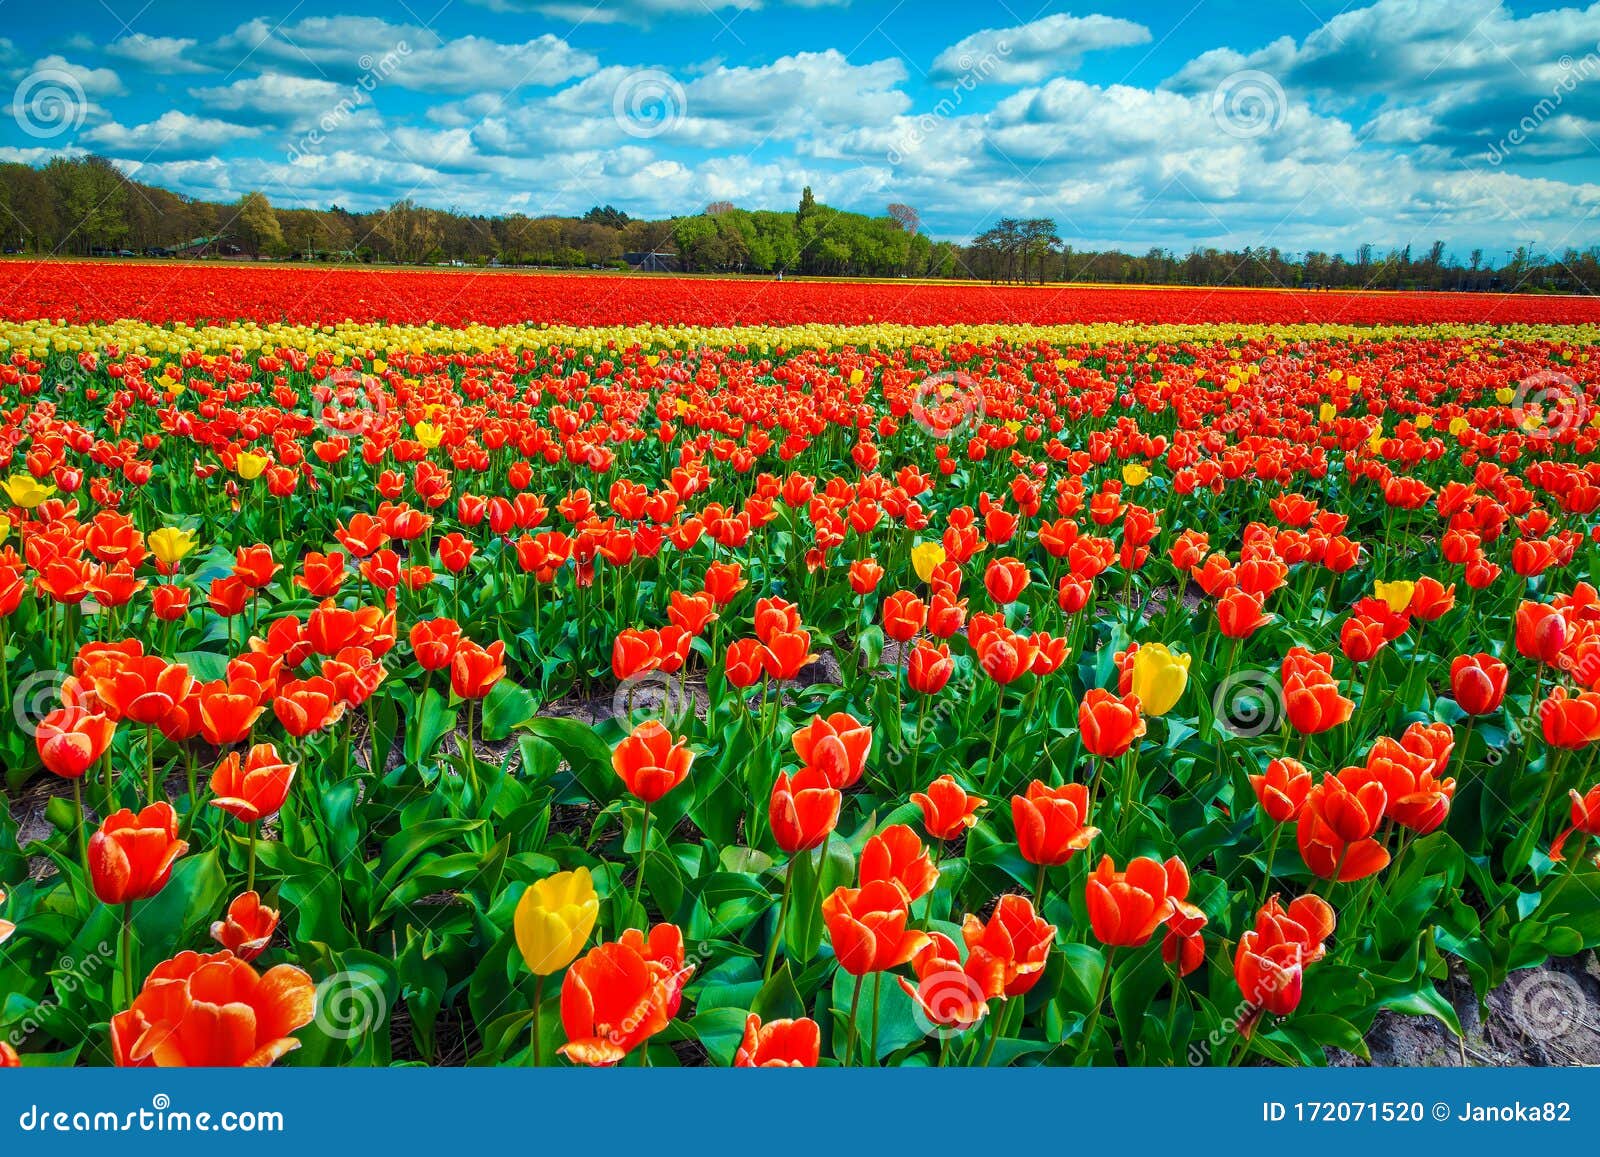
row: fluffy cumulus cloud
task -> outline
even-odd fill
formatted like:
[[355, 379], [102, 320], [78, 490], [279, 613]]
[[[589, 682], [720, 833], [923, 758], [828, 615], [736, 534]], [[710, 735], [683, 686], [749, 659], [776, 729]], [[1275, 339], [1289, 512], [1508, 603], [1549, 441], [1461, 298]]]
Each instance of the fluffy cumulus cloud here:
[[1336, 111], [1374, 100], [1379, 104], [1367, 134], [1374, 143], [1434, 148], [1439, 155], [1483, 163], [1518, 136], [1517, 150], [1522, 161], [1559, 160], [1596, 152], [1593, 124], [1600, 116], [1600, 40], [1600, 3], [1518, 16], [1498, 0], [1379, 0], [1370, 6], [1341, 13], [1300, 41], [1285, 36], [1251, 52], [1221, 47], [1198, 56], [1167, 82], [1176, 91], [1195, 93], [1222, 90], [1241, 72], [1270, 77], [1285, 93]]
[[93, 127], [82, 134], [81, 139], [101, 150], [120, 156], [165, 157], [196, 157], [205, 156], [235, 141], [257, 135], [258, 130], [216, 119], [192, 116], [177, 110], [170, 110], [152, 121], [134, 126], [125, 126], [114, 121]]
[[271, 67], [284, 72], [349, 84], [377, 71], [386, 84], [424, 92], [451, 93], [557, 86], [593, 71], [599, 64], [594, 56], [575, 49], [563, 39], [547, 33], [521, 43], [506, 43], [473, 34], [447, 40], [421, 26], [391, 24], [376, 17], [309, 17], [291, 25], [275, 24], [263, 18], [250, 21], [208, 46], [205, 53], [221, 67], [234, 69]]
[[1054, 14], [1019, 26], [984, 30], [968, 35], [939, 54], [930, 71], [934, 79], [1017, 84], [1036, 83], [1075, 71], [1087, 53], [1148, 43], [1152, 38], [1148, 28], [1132, 21], [1097, 14], [1079, 17], [1068, 14]]
[[188, 54], [198, 43], [194, 38], [153, 36], [143, 33], [130, 33], [113, 41], [104, 48], [106, 55], [141, 67], [151, 72], [168, 74], [199, 73], [210, 71], [208, 66], [191, 58]]
[[[713, 13], [725, 19], [764, 7], [761, 0], [605, 0], [598, 2], [579, 0], [471, 0], [475, 4], [505, 13], [533, 13], [576, 24], [600, 24], [623, 23], [646, 25], [662, 20]], [[802, 8], [846, 7], [851, 0], [774, 0], [774, 6], [787, 5]]]

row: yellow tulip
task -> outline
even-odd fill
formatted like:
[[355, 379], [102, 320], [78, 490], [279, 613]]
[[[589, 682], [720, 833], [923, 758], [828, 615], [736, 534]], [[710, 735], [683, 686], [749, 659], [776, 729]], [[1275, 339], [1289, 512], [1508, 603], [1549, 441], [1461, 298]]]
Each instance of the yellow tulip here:
[[429, 450], [437, 448], [442, 440], [442, 432], [438, 427], [427, 421], [419, 421], [414, 428], [414, 433], [418, 442]]
[[54, 485], [42, 484], [30, 475], [18, 473], [0, 483], [0, 487], [15, 506], [25, 509], [34, 509], [57, 492]]
[[9, 518], [0, 514], [0, 544], [3, 544], [9, 536], [11, 525]]
[[1338, 412], [1336, 407], [1331, 402], [1325, 402], [1320, 405], [1319, 412], [1319, 420], [1324, 423], [1332, 422], [1336, 417]]
[[1416, 419], [1415, 424], [1418, 429], [1428, 429], [1432, 427], [1433, 423], [1433, 419], [1431, 415], [1427, 414], [1421, 414]]
[[1452, 418], [1447, 431], [1454, 436], [1458, 436], [1470, 429], [1470, 422], [1464, 417], [1459, 416]]
[[913, 547], [911, 553], [911, 559], [914, 570], [920, 579], [925, 582], [929, 581], [934, 571], [946, 558], [946, 552], [938, 542], [922, 542]]
[[271, 462], [267, 456], [245, 451], [237, 454], [235, 469], [239, 477], [246, 481], [252, 481], [259, 477]]
[[573, 871], [561, 872], [531, 884], [519, 901], [514, 914], [514, 928], [517, 944], [530, 970], [538, 976], [549, 976], [570, 964], [582, 950], [596, 922], [599, 902], [589, 869], [581, 867]]
[[1389, 582], [1379, 580], [1374, 582], [1374, 595], [1381, 600], [1395, 613], [1403, 613], [1410, 604], [1416, 583], [1410, 581], [1400, 580]]
[[850, 372], [849, 379], [850, 385], [860, 385], [864, 379], [864, 372], [859, 369], [854, 369]]
[[175, 565], [191, 552], [197, 544], [196, 536], [190, 531], [174, 527], [163, 527], [151, 533], [147, 540], [152, 552], [160, 563], [169, 566]]
[[1173, 654], [1163, 643], [1141, 644], [1134, 657], [1131, 690], [1138, 698], [1145, 715], [1158, 717], [1166, 714], [1175, 706], [1186, 688], [1192, 656], [1185, 654]]
[[1497, 402], [1503, 405], [1507, 405], [1511, 403], [1515, 396], [1515, 391], [1509, 387], [1502, 387], [1497, 390], [1495, 395]]
[[1129, 488], [1136, 488], [1149, 479], [1151, 473], [1148, 467], [1138, 463], [1128, 463], [1123, 466], [1121, 472], [1123, 481]]

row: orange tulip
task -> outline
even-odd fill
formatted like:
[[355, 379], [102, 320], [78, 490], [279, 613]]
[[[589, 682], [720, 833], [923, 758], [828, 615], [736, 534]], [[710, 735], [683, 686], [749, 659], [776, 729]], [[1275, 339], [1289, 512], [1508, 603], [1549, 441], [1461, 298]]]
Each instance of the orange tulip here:
[[1059, 865], [1067, 862], [1080, 851], [1084, 850], [1100, 831], [1090, 825], [1088, 787], [1083, 784], [1069, 784], [1053, 788], [1036, 779], [1028, 784], [1024, 795], [1012, 797], [1012, 810], [1019, 852], [1027, 862], [1038, 865]]
[[873, 735], [871, 727], [840, 711], [828, 716], [816, 716], [806, 726], [795, 731], [791, 741], [795, 752], [806, 766], [816, 768], [824, 774], [832, 786], [841, 790], [851, 787], [862, 777], [871, 747]]
[[1463, 711], [1470, 715], [1486, 715], [1498, 710], [1502, 703], [1507, 689], [1508, 672], [1505, 664], [1494, 656], [1486, 653], [1457, 656], [1452, 662], [1450, 670], [1452, 694]]
[[657, 720], [647, 720], [634, 728], [630, 735], [619, 744], [612, 754], [612, 767], [632, 794], [646, 804], [654, 803], [685, 780], [695, 757], [685, 741], [676, 740], [665, 726]]
[[931, 838], [949, 840], [956, 838], [976, 823], [977, 812], [987, 804], [985, 800], [968, 794], [951, 775], [946, 774], [933, 781], [924, 792], [911, 793], [910, 800], [921, 809], [925, 829]]
[[468, 639], [461, 639], [451, 660], [451, 684], [453, 692], [463, 700], [480, 700], [485, 698], [506, 673], [504, 658], [505, 644], [498, 639], [485, 648]]
[[666, 1027], [678, 1010], [683, 988], [695, 970], [685, 965], [681, 932], [674, 925], [662, 924], [651, 929], [648, 939], [637, 929], [630, 929], [619, 941], [600, 944], [570, 966], [561, 990], [561, 1018], [569, 1042], [557, 1050], [576, 1063], [594, 1066], [613, 1066]]
[[1110, 947], [1141, 946], [1174, 913], [1174, 892], [1181, 886], [1178, 898], [1187, 893], [1187, 874], [1175, 856], [1164, 863], [1145, 857], [1134, 858], [1123, 872], [1116, 871], [1110, 856], [1104, 856], [1089, 879], [1085, 897], [1092, 928], [1097, 938]]
[[1283, 686], [1283, 698], [1285, 713], [1292, 727], [1303, 735], [1319, 734], [1348, 722], [1354, 708], [1354, 701], [1341, 695], [1337, 683], [1325, 675], [1310, 676], [1296, 672], [1285, 679]]
[[244, 740], [265, 710], [266, 689], [249, 679], [217, 680], [200, 686], [194, 692], [198, 700], [202, 734], [214, 747], [225, 747]]
[[38, 724], [35, 739], [41, 761], [48, 770], [63, 778], [77, 779], [104, 754], [110, 745], [116, 726], [115, 721], [105, 714], [77, 706], [67, 706], [51, 711]]
[[1539, 704], [1538, 711], [1542, 733], [1546, 743], [1553, 747], [1569, 750], [1581, 749], [1600, 739], [1600, 692], [1582, 691], [1571, 694], [1563, 687], [1556, 687], [1547, 699]]
[[908, 905], [928, 894], [938, 885], [939, 872], [916, 833], [908, 825], [896, 824], [885, 828], [867, 841], [859, 858], [859, 879], [862, 886], [879, 881], [889, 882], [899, 889]]
[[[1258, 913], [1255, 927], [1243, 933], [1235, 953], [1235, 978], [1247, 1004], [1282, 1017], [1294, 1011], [1300, 1001], [1304, 968], [1324, 957], [1325, 942], [1336, 928], [1336, 917], [1331, 907], [1317, 895], [1299, 896], [1285, 909], [1274, 895]], [[1240, 1025], [1240, 1033], [1248, 1037], [1255, 1020], [1251, 1016]]]
[[1571, 826], [1557, 837], [1550, 850], [1550, 859], [1557, 861], [1562, 860], [1565, 841], [1576, 833], [1600, 837], [1600, 784], [1590, 788], [1583, 796], [1575, 788], [1569, 792], [1571, 803]]
[[769, 821], [778, 847], [790, 854], [818, 847], [825, 841], [836, 825], [842, 801], [841, 793], [831, 786], [825, 774], [814, 768], [803, 768], [791, 775], [779, 772], [769, 803]]
[[999, 994], [1009, 998], [1024, 995], [1042, 978], [1049, 952], [1054, 943], [1056, 928], [1041, 918], [1028, 898], [1014, 892], [1000, 897], [987, 923], [970, 913], [963, 919], [962, 936], [967, 947], [969, 964], [976, 960], [975, 971], [995, 967], [999, 985]]
[[733, 1062], [733, 1067], [816, 1067], [820, 1054], [820, 1028], [814, 1020], [807, 1018], [773, 1020], [763, 1024], [759, 1016], [752, 1013], [746, 1018], [744, 1035]]
[[214, 922], [210, 928], [210, 938], [246, 962], [253, 961], [266, 949], [278, 925], [280, 912], [263, 905], [257, 892], [250, 891], [242, 894], [231, 902], [224, 919]]
[[96, 692], [118, 719], [155, 727], [177, 702], [189, 695], [193, 682], [184, 664], [169, 664], [159, 656], [128, 656], [95, 680]]
[[1079, 705], [1078, 718], [1084, 750], [1092, 755], [1113, 760], [1128, 751], [1134, 741], [1145, 734], [1146, 727], [1141, 715], [1138, 698], [1131, 694], [1119, 697], [1102, 688], [1091, 688]]
[[1253, 774], [1249, 776], [1252, 787], [1264, 812], [1276, 823], [1292, 822], [1297, 819], [1312, 787], [1312, 777], [1300, 761], [1286, 757], [1271, 760], [1264, 774]]
[[110, 1025], [114, 1061], [120, 1067], [264, 1067], [300, 1046], [292, 1034], [312, 1021], [315, 1011], [316, 989], [306, 972], [292, 965], [279, 965], [261, 974], [229, 950], [205, 956], [188, 950], [154, 968], [130, 1008], [114, 1015]]
[[118, 905], [148, 898], [158, 893], [169, 880], [173, 863], [188, 850], [188, 844], [178, 838], [177, 815], [169, 803], [160, 802], [149, 805], [138, 813], [123, 809], [106, 817], [89, 841], [89, 868], [94, 891], [101, 901], [110, 905]]
[[896, 884], [881, 880], [858, 888], [839, 887], [823, 900], [822, 913], [840, 967], [855, 977], [898, 967], [908, 962], [929, 940], [925, 933], [907, 929], [909, 914], [904, 895]]
[[296, 765], [281, 761], [273, 744], [254, 744], [242, 762], [239, 752], [231, 752], [218, 764], [211, 778], [212, 805], [246, 823], [257, 822], [279, 811], [285, 803], [296, 773]]
[[409, 641], [420, 666], [426, 671], [436, 671], [450, 666], [462, 636], [461, 628], [452, 618], [420, 619], [409, 630]]
[[1308, 868], [1321, 878], [1347, 882], [1366, 878], [1387, 867], [1390, 853], [1373, 836], [1384, 816], [1387, 806], [1387, 793], [1382, 784], [1372, 780], [1358, 781], [1353, 789], [1339, 776], [1329, 776], [1311, 790], [1298, 820], [1297, 841], [1302, 857]]

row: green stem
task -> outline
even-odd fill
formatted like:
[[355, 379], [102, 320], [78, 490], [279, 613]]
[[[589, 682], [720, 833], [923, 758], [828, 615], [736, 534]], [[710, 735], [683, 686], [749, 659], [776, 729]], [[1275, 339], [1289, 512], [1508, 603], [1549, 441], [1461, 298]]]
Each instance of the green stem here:
[[766, 954], [763, 970], [763, 980], [770, 979], [774, 965], [778, 945], [783, 933], [791, 900], [794, 863], [792, 858], [785, 875], [777, 921]]
[[533, 1015], [530, 1028], [530, 1062], [533, 1067], [541, 1067], [543, 1062], [541, 1048], [541, 1027], [543, 991], [545, 976], [541, 974], [535, 976]]
[[1092, 1055], [1094, 1033], [1097, 1027], [1110, 985], [1116, 948], [1111, 946], [1107, 951], [1102, 975], [1093, 1007], [1084, 1029], [1084, 1045], [1077, 1062], [1081, 1064], [1088, 1063]]
[[247, 886], [246, 891], [255, 891], [255, 880], [257, 856], [257, 841], [259, 821], [255, 821], [247, 825], [249, 833], [249, 845], [247, 875]]
[[122, 935], [122, 958], [124, 977], [124, 1002], [126, 1007], [131, 1007], [135, 997], [135, 980], [134, 944], [132, 918], [133, 906], [131, 901], [123, 904]]
[[857, 1013], [862, 988], [864, 984], [863, 977], [854, 977], [853, 993], [848, 1015], [848, 1034], [844, 1059], [843, 1067], [849, 1068], [854, 1054], [858, 1034], [857, 1023]]
[[[633, 905], [636, 909], [641, 906], [641, 892], [644, 876], [651, 822], [651, 812], [649, 802], [644, 802], [644, 809], [638, 870], [633, 892]], [[648, 914], [640, 926], [646, 931], [648, 927]]]

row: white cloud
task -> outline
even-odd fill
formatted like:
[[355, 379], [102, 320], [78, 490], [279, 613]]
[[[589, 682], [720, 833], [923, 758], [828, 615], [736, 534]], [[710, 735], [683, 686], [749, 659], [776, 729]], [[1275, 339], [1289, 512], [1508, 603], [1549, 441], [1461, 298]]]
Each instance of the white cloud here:
[[116, 156], [200, 157], [239, 139], [258, 135], [260, 130], [220, 120], [192, 116], [176, 110], [169, 110], [153, 121], [131, 127], [113, 122], [97, 126], [80, 134], [80, 139]]
[[1074, 71], [1088, 52], [1145, 44], [1151, 40], [1150, 29], [1131, 21], [1097, 14], [1081, 17], [1056, 13], [1020, 26], [982, 30], [965, 37], [940, 53], [933, 63], [930, 75], [937, 80], [967, 79], [971, 84], [989, 81], [1007, 84], [1029, 84]]
[[235, 81], [225, 86], [193, 88], [189, 92], [210, 109], [231, 114], [234, 119], [249, 123], [265, 123], [292, 127], [313, 124], [327, 112], [348, 101], [352, 107], [364, 105], [371, 99], [361, 87], [314, 79], [269, 72]]
[[[498, 12], [534, 12], [554, 19], [580, 24], [603, 24], [624, 23], [648, 25], [659, 20], [714, 15], [723, 20], [735, 19], [738, 14], [763, 8], [762, 0], [591, 0], [471, 0], [471, 2]], [[846, 7], [851, 0], [776, 0], [775, 6], [787, 5], [802, 8]]]
[[45, 73], [63, 73], [73, 78], [86, 96], [92, 99], [100, 99], [122, 95], [127, 91], [117, 73], [109, 68], [97, 68], [76, 64], [59, 55], [49, 55], [36, 60], [29, 71], [30, 75]]
[[139, 32], [123, 36], [103, 48], [106, 55], [138, 65], [151, 72], [174, 74], [208, 72], [208, 66], [185, 56], [198, 42], [191, 38], [157, 37]]
[[267, 68], [342, 83], [356, 82], [365, 74], [379, 73], [382, 83], [425, 92], [458, 93], [525, 87], [554, 87], [592, 72], [599, 65], [597, 59], [549, 33], [521, 43], [510, 44], [472, 35], [449, 40], [418, 26], [392, 24], [375, 17], [309, 17], [293, 25], [275, 25], [264, 19], [251, 20], [209, 47], [208, 52], [223, 67]]
[[1488, 150], [1531, 115], [1538, 124], [1529, 141], [1514, 152], [1513, 164], [1595, 154], [1595, 137], [1582, 126], [1600, 118], [1600, 3], [1517, 16], [1498, 0], [1379, 0], [1369, 6], [1339, 14], [1299, 42], [1284, 36], [1253, 52], [1219, 47], [1194, 58], [1165, 83], [1167, 88], [1186, 93], [1208, 93], [1245, 69], [1270, 75], [1285, 91], [1329, 109], [1358, 111], [1365, 101], [1379, 104], [1367, 130], [1370, 140], [1398, 147], [1426, 148], [1471, 161], [1483, 161]]

